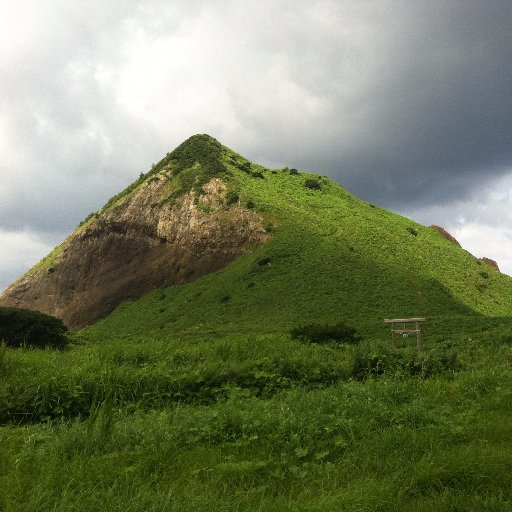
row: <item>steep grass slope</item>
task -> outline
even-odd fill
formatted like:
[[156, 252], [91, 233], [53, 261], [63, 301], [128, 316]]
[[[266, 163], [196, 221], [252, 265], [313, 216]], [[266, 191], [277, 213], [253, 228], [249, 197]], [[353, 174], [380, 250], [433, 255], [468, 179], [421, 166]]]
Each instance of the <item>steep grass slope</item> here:
[[39, 310], [62, 318], [74, 330], [92, 324], [120, 306], [116, 312], [89, 332], [101, 335], [154, 332], [156, 337], [170, 333], [280, 331], [298, 323], [347, 321], [364, 330], [376, 330], [384, 317], [425, 316], [436, 322], [460, 315], [512, 316], [512, 279], [480, 261], [433, 229], [424, 227], [391, 212], [359, 200], [330, 179], [289, 169], [268, 169], [252, 163], [207, 135], [195, 135], [176, 148], [154, 167], [84, 221], [66, 241], [3, 293], [0, 304]]
[[[122, 336], [152, 333], [157, 339], [170, 333], [203, 334], [255, 331], [281, 331], [299, 323], [346, 321], [369, 333], [381, 330], [384, 317], [426, 316], [434, 323], [459, 322], [458, 316], [512, 316], [512, 278], [486, 265], [433, 229], [422, 226], [391, 212], [358, 199], [328, 178], [286, 169], [268, 169], [254, 164], [223, 146], [220, 158], [230, 201], [257, 212], [262, 216], [265, 229], [272, 236], [265, 244], [240, 257], [223, 269], [189, 284], [156, 290], [135, 303], [127, 302], [87, 332], [92, 336]], [[193, 185], [201, 166], [191, 160], [187, 171], [192, 177], [185, 189]]]
[[[107, 318], [72, 336], [73, 343], [64, 351], [0, 347], [0, 510], [7, 512], [160, 511], [367, 511], [394, 512], [399, 511], [512, 510], [512, 427], [512, 316], [510, 310], [510, 279], [478, 261], [437, 232], [356, 199], [330, 180], [287, 170], [269, 170], [253, 165], [204, 135], [183, 146], [176, 163], [170, 155], [150, 173], [114, 199], [97, 216], [117, 209], [138, 194], [169, 164], [175, 165], [167, 199], [172, 211], [183, 211], [183, 197], [209, 218], [241, 208], [259, 216], [269, 238], [264, 245], [247, 246], [247, 252], [222, 269], [193, 281], [155, 290], [137, 301], [124, 303]], [[356, 326], [365, 337], [361, 344], [314, 344], [291, 338], [286, 329], [310, 322], [334, 323], [343, 320]], [[419, 355], [407, 338], [392, 348], [382, 318], [401, 315], [425, 315], [425, 351]], [[222, 204], [212, 206], [198, 199], [213, 178], [226, 186]], [[40, 265], [48, 269], [58, 261], [60, 249]], [[217, 159], [211, 160], [211, 146], [217, 148]]]

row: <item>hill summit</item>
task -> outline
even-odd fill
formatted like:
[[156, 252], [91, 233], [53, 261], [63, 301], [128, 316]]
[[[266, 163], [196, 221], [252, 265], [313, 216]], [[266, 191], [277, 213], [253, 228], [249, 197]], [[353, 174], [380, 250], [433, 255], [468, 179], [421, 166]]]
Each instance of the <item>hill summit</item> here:
[[117, 308], [116, 312], [96, 327], [116, 325], [120, 332], [205, 330], [236, 329], [242, 324], [257, 330], [277, 329], [309, 321], [335, 321], [342, 318], [357, 326], [392, 316], [512, 315], [512, 279], [480, 261], [438, 232], [359, 199], [328, 178], [287, 168], [271, 169], [252, 163], [208, 135], [195, 135], [184, 142], [97, 212], [90, 215], [60, 246], [5, 290], [0, 299], [0, 304], [38, 310], [61, 318], [73, 330], [95, 323]]

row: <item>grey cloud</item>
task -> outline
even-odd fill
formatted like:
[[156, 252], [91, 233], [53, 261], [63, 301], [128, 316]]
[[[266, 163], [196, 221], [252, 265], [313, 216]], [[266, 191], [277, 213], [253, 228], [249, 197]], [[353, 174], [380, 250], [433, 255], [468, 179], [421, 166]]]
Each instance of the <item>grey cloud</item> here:
[[[302, 127], [279, 120], [273, 128], [270, 123], [254, 122], [255, 129], [262, 132], [263, 145], [276, 141], [267, 152], [269, 160], [292, 160], [296, 165], [325, 171], [354, 192], [366, 198], [386, 204], [404, 206], [412, 201], [427, 204], [463, 197], [491, 176], [500, 176], [509, 170], [512, 159], [512, 60], [508, 57], [512, 44], [512, 6], [507, 2], [437, 2], [383, 2], [386, 8], [374, 9], [366, 3], [367, 14], [380, 10], [380, 16], [362, 16], [358, 9], [347, 9], [347, 2], [334, 10], [339, 19], [348, 13], [366, 36], [358, 45], [335, 32], [323, 33], [321, 27], [308, 27], [292, 36], [296, 39], [287, 49], [292, 69], [291, 77], [299, 87], [304, 87], [320, 98], [327, 97], [331, 108], [328, 113]], [[257, 114], [247, 113], [243, 103], [240, 108], [245, 123], [255, 121]], [[321, 64], [315, 67], [315, 54]], [[353, 39], [357, 41], [357, 25]]]
[[12, 232], [0, 230], [0, 247], [8, 249], [0, 251], [0, 292], [12, 281], [51, 250], [62, 238], [55, 238], [55, 233], [37, 233], [25, 231]]
[[155, 151], [155, 145], [159, 139], [151, 130], [141, 130], [137, 123], [116, 106], [116, 98], [108, 91], [103, 91], [94, 76], [98, 66], [113, 66], [119, 49], [118, 35], [107, 35], [109, 29], [119, 22], [116, 12], [107, 8], [105, 12], [88, 11], [90, 24], [78, 22], [77, 18], [59, 10], [46, 14], [52, 21], [41, 44], [35, 43], [28, 53], [24, 48], [6, 62], [7, 78], [0, 83], [0, 118], [4, 119], [10, 147], [14, 148], [14, 157], [0, 161], [3, 192], [0, 207], [0, 228], [11, 230], [26, 228], [57, 232], [72, 229], [80, 219], [136, 178], [136, 170], [145, 171], [149, 166], [148, 155]]

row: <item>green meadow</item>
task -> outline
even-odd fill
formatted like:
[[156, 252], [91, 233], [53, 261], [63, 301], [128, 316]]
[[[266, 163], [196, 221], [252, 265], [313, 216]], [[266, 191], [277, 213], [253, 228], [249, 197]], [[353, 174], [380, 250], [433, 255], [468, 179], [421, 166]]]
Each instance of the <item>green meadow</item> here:
[[7, 511], [78, 510], [320, 510], [509, 510], [512, 502], [510, 475], [512, 467], [512, 374], [511, 324], [464, 336], [448, 333], [443, 341], [426, 340], [425, 354], [418, 356], [409, 338], [392, 350], [388, 341], [363, 341], [360, 346], [337, 344], [315, 345], [292, 340], [286, 335], [251, 335], [181, 341], [149, 339], [78, 343], [65, 351], [1, 349], [0, 509]]
[[[179, 195], [217, 175], [228, 183], [228, 200], [260, 212], [270, 239], [221, 270], [191, 283], [153, 291], [135, 302], [127, 301], [100, 322], [72, 335], [66, 350], [0, 347], [0, 510], [5, 512], [66, 511], [467, 511], [512, 511], [512, 279], [469, 254], [436, 231], [358, 199], [327, 178], [288, 169], [269, 169], [255, 165], [208, 137], [196, 135], [106, 205], [110, 209], [161, 171], [172, 174], [169, 201], [179, 202]], [[321, 342], [292, 338], [290, 331], [306, 324], [333, 325], [340, 323], [354, 327], [362, 339], [359, 343]], [[422, 327], [425, 350], [416, 352], [414, 336], [401, 337], [395, 349], [385, 318], [426, 317]]]

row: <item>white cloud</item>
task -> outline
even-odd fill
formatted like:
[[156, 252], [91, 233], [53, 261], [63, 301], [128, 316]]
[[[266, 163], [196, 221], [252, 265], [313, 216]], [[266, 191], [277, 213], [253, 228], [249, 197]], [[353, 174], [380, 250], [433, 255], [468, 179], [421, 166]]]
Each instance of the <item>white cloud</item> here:
[[20, 231], [12, 232], [0, 230], [0, 262], [0, 268], [3, 271], [0, 275], [0, 293], [11, 282], [14, 276], [19, 276], [40, 260], [54, 248], [55, 242], [41, 239], [37, 233], [26, 231]]
[[454, 229], [452, 233], [462, 246], [474, 255], [480, 258], [485, 257], [491, 258], [497, 262], [501, 271], [512, 276], [512, 229], [500, 227], [499, 228], [475, 222], [471, 222], [460, 227]]

